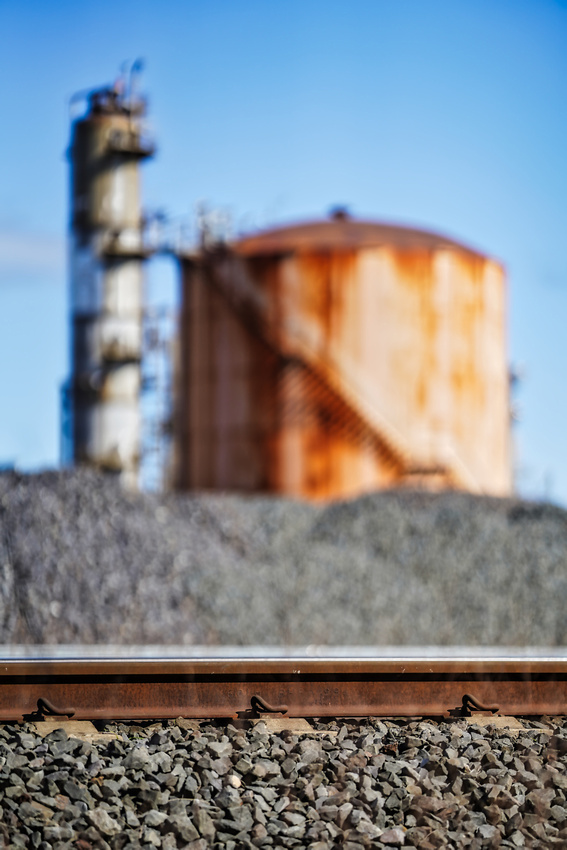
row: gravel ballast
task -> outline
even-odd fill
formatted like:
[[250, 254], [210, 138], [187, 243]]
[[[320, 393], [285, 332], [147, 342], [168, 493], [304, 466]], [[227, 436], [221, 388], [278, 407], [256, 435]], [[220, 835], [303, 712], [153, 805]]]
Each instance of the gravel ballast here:
[[547, 718], [523, 721], [524, 729], [497, 728], [464, 721], [408, 720], [314, 721], [311, 733], [271, 732], [264, 722], [235, 725], [181, 720], [144, 725], [122, 724], [105, 727], [117, 737], [79, 739], [56, 727], [42, 738], [33, 724], [0, 727], [0, 839], [9, 847], [57, 848], [176, 848], [237, 850], [258, 847], [305, 847], [318, 850], [413, 846], [427, 849], [441, 846], [478, 848], [567, 846], [567, 731], [564, 720]]
[[384, 492], [330, 505], [313, 505], [277, 498], [202, 494], [161, 496], [125, 493], [113, 479], [84, 469], [31, 475], [0, 473], [0, 643], [42, 644], [289, 645], [508, 646], [554, 647], [567, 645], [567, 513], [558, 507], [456, 493], [432, 494], [402, 491]]
[[[14, 473], [0, 474], [0, 641], [6, 644], [231, 645], [506, 646], [554, 647], [567, 645], [567, 512], [553, 506], [452, 494], [386, 492], [323, 507], [272, 498], [213, 495], [167, 496], [125, 493], [112, 479], [84, 470], [24, 476]], [[309, 721], [309, 731], [279, 730], [266, 723], [189, 721], [109, 724], [92, 737], [78, 737], [55, 724], [0, 725], [0, 845], [41, 849], [205, 848], [306, 847], [316, 850], [414, 847], [567, 847], [567, 722], [562, 718], [523, 719], [513, 728], [499, 727], [496, 720], [375, 719]]]

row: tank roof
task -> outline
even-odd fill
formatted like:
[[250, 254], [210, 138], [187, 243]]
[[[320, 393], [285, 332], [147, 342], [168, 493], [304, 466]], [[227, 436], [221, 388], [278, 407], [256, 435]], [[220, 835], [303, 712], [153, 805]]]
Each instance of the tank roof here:
[[416, 249], [433, 250], [449, 248], [482, 258], [487, 257], [483, 253], [455, 240], [433, 232], [405, 226], [380, 222], [354, 219], [344, 215], [337, 215], [330, 219], [306, 222], [270, 229], [246, 236], [236, 242], [235, 247], [238, 253], [247, 256], [259, 254], [270, 254], [337, 249], [358, 249], [366, 247], [393, 246], [408, 250]]

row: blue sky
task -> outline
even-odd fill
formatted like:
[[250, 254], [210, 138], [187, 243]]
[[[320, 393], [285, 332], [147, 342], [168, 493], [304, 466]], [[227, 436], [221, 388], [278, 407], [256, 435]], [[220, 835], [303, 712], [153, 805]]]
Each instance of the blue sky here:
[[[69, 117], [69, 98], [75, 91], [113, 81], [123, 61], [144, 57], [143, 87], [149, 97], [151, 123], [159, 148], [156, 158], [144, 166], [144, 202], [147, 209], [165, 209], [173, 218], [190, 219], [200, 200], [229, 212], [237, 230], [325, 214], [332, 204], [347, 203], [353, 214], [423, 226], [452, 235], [504, 261], [510, 278], [509, 358], [524, 374], [518, 397], [521, 418], [515, 430], [519, 491], [567, 504], [567, 458], [563, 449], [567, 404], [565, 389], [567, 288], [567, 3], [556, 0], [257, 0], [217, 0], [55, 3], [0, 0], [0, 109], [2, 115], [0, 213], [0, 460], [27, 470], [59, 463], [59, 386], [69, 370], [66, 259]], [[167, 299], [173, 272], [162, 264], [149, 270], [153, 299]]]

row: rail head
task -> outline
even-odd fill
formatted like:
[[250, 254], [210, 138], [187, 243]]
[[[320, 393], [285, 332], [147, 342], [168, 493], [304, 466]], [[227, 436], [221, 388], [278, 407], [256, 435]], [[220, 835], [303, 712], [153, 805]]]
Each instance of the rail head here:
[[251, 658], [247, 657], [183, 658], [160, 657], [148, 658], [78, 658], [12, 658], [0, 659], [0, 679], [4, 677], [39, 675], [94, 675], [103, 676], [170, 675], [250, 676], [255, 674], [289, 676], [400, 675], [446, 675], [473, 674], [494, 676], [511, 674], [528, 675], [567, 675], [567, 656], [527, 657], [512, 657], [503, 655], [488, 657], [448, 657], [419, 659], [414, 657], [360, 658], [330, 657], [321, 658], [303, 657]]

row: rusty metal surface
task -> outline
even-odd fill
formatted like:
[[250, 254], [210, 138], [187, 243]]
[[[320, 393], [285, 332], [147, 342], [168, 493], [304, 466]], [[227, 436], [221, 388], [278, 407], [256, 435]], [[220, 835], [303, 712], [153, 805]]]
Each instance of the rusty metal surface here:
[[342, 249], [356, 249], [386, 245], [391, 245], [406, 249], [416, 249], [437, 250], [443, 248], [453, 248], [479, 257], [483, 256], [480, 252], [456, 240], [430, 231], [373, 221], [354, 220], [346, 216], [315, 222], [311, 221], [273, 229], [244, 237], [237, 243], [236, 250], [244, 256], [279, 254], [294, 251], [314, 251]]
[[295, 659], [261, 660], [137, 660], [3, 661], [0, 668], [0, 720], [16, 720], [44, 713], [55, 713], [81, 719], [113, 718], [118, 719], [185, 717], [203, 718], [249, 716], [260, 711], [275, 711], [298, 717], [321, 716], [458, 716], [468, 709], [519, 715], [564, 714], [567, 709], [567, 659], [528, 660], [514, 659], [444, 659], [421, 661], [413, 659]]
[[311, 499], [342, 498], [397, 485], [461, 489], [494, 495], [510, 494], [509, 393], [505, 338], [505, 273], [498, 263], [437, 234], [341, 218], [272, 231], [184, 260], [182, 339], [177, 446], [180, 487], [264, 491]]

